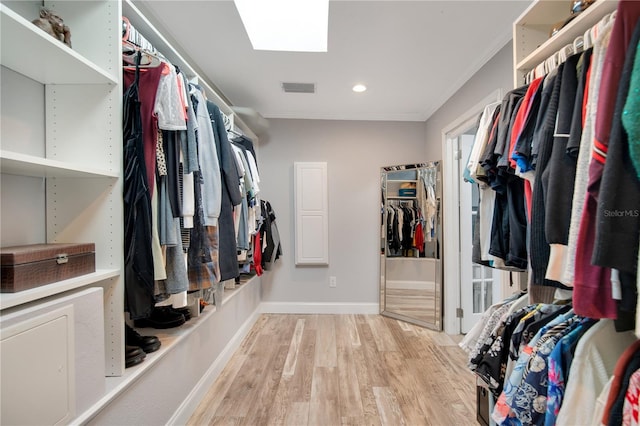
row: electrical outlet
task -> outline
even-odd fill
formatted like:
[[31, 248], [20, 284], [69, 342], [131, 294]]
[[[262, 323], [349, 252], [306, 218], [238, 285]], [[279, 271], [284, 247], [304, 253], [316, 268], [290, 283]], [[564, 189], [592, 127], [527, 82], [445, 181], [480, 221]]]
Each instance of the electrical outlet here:
[[330, 276], [329, 279], [329, 286], [335, 288], [337, 285], [336, 277], [334, 276]]

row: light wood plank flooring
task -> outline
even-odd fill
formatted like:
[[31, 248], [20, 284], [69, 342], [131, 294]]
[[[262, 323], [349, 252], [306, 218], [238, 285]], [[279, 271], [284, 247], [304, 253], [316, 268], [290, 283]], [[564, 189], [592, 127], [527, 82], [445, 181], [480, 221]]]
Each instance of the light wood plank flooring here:
[[453, 339], [447, 335], [378, 315], [295, 315], [265, 314], [260, 317], [230, 361], [189, 420], [189, 425], [386, 425], [476, 425], [475, 402], [475, 379], [466, 366], [466, 356]]

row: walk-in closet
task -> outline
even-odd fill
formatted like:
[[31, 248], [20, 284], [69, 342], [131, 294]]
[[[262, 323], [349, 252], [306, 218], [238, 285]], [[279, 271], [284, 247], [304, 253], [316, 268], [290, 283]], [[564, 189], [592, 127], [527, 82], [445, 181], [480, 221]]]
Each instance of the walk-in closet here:
[[640, 0], [370, 1], [344, 0], [0, 0], [0, 424], [5, 425], [429, 425], [640, 425], [640, 319], [638, 307], [640, 217]]

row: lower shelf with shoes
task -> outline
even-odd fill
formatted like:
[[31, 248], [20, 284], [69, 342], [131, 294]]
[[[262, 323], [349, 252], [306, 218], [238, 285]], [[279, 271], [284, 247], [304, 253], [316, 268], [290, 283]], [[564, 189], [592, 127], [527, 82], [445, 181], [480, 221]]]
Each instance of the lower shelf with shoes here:
[[[125, 320], [142, 338], [154, 336], [162, 343], [158, 350], [145, 354], [144, 361], [125, 369], [121, 376], [106, 377], [103, 396], [97, 403], [85, 410], [74, 420], [74, 424], [184, 424], [187, 420], [186, 413], [191, 413], [191, 403], [199, 398], [209, 386], [203, 384], [220, 372], [259, 316], [259, 307], [262, 300], [261, 282], [260, 277], [256, 276], [236, 288], [223, 303], [216, 305], [195, 303], [197, 300], [188, 300], [192, 318], [181, 326], [167, 329], [139, 328], [130, 319]], [[156, 401], [140, 401], [140, 393], [157, 391], [165, 403], [159, 408]], [[133, 413], [129, 408], [135, 404], [141, 409]], [[189, 364], [177, 369], [187, 358]], [[167, 380], [173, 385], [166, 388]], [[177, 394], [174, 389], [184, 390]]]
[[125, 347], [125, 368], [129, 368], [133, 366], [137, 365], [144, 361], [146, 354], [140, 347], [127, 345]]
[[154, 307], [149, 317], [134, 320], [134, 324], [136, 328], [146, 328], [165, 329], [178, 327], [182, 325], [192, 317], [188, 308], [174, 308], [170, 305], [168, 306], [158, 306]]
[[127, 324], [125, 324], [125, 369], [140, 364], [146, 358], [146, 354], [157, 351], [160, 347], [161, 343], [157, 336], [140, 335], [137, 331]]

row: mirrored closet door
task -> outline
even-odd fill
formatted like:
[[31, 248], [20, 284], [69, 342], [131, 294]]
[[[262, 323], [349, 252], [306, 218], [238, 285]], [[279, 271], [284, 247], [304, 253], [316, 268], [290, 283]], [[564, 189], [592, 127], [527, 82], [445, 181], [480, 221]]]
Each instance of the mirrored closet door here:
[[381, 314], [399, 319], [436, 330], [442, 330], [442, 272], [441, 189], [441, 175], [439, 162], [382, 167], [381, 172], [381, 217], [380, 308]]

